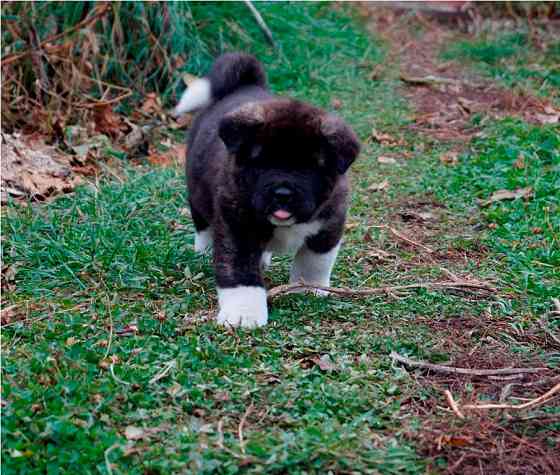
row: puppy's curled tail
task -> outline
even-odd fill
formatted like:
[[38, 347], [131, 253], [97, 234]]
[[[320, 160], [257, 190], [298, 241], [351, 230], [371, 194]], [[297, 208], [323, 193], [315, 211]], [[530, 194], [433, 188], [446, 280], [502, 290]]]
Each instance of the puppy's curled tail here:
[[192, 82], [183, 94], [174, 111], [175, 116], [201, 108], [221, 99], [244, 86], [257, 86], [266, 88], [266, 77], [263, 67], [254, 56], [241, 53], [227, 53], [220, 56], [214, 63], [208, 75]]

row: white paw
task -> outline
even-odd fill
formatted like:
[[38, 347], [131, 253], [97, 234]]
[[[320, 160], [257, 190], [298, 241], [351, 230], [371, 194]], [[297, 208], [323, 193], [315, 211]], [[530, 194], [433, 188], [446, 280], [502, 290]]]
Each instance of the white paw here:
[[265, 270], [269, 268], [271, 264], [272, 254], [272, 252], [266, 251], [262, 254], [261, 259], [261, 268]]
[[194, 246], [195, 252], [202, 253], [206, 252], [210, 247], [212, 243], [212, 235], [209, 227], [207, 229], [200, 232], [195, 232], [195, 239]]
[[266, 325], [268, 318], [268, 313], [265, 288], [256, 286], [240, 286], [232, 288], [218, 288], [219, 312], [217, 318], [217, 323], [221, 325], [234, 327], [253, 328], [260, 327]]

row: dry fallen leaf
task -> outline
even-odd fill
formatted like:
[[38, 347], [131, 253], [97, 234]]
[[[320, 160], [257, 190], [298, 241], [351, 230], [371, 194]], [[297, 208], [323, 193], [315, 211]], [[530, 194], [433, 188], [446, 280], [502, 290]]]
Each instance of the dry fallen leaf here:
[[193, 114], [186, 113], [176, 118], [172, 118], [171, 123], [171, 128], [175, 130], [186, 128], [190, 127], [192, 123], [194, 118]]
[[5, 325], [11, 323], [14, 319], [17, 313], [17, 305], [12, 305], [8, 306], [4, 306], [0, 311], [0, 315], [1, 315], [0, 319], [1, 325]]
[[230, 396], [228, 392], [226, 391], [220, 391], [216, 393], [214, 399], [220, 401], [228, 401], [230, 400]]
[[364, 255], [369, 259], [375, 261], [381, 262], [385, 262], [396, 258], [397, 256], [389, 253], [380, 249], [374, 249], [368, 252]]
[[395, 158], [386, 156], [379, 156], [377, 160], [378, 162], [379, 163], [384, 164], [393, 165], [397, 164], [397, 160]]
[[378, 132], [377, 130], [373, 129], [370, 136], [372, 140], [381, 144], [382, 145], [387, 145], [391, 146], [398, 145], [404, 145], [405, 143], [403, 139], [397, 139], [391, 135], [387, 133]]
[[470, 436], [459, 436], [443, 435], [437, 438], [439, 439], [437, 441], [440, 451], [442, 446], [464, 447], [472, 444], [474, 439]]
[[63, 155], [52, 146], [46, 144], [42, 139], [28, 144], [21, 135], [2, 134], [1, 160], [2, 197], [3, 201], [9, 195], [18, 198], [30, 197], [35, 200], [44, 200], [51, 196], [72, 191], [83, 180], [73, 173], [69, 163], [72, 157]]
[[514, 163], [513, 166], [514, 168], [519, 169], [524, 169], [526, 165], [525, 164], [525, 156], [522, 154], [521, 154]]
[[147, 436], [147, 435], [143, 429], [139, 427], [133, 426], [127, 426], [125, 429], [125, 437], [129, 440], [138, 440], [143, 438]]
[[120, 329], [115, 332], [117, 336], [124, 337], [128, 336], [132, 336], [138, 333], [138, 327], [136, 323], [131, 323]]
[[160, 99], [159, 98], [156, 93], [149, 93], [145, 95], [145, 100], [141, 107], [141, 111], [146, 114], [155, 115], [162, 115], [163, 111]]
[[540, 124], [555, 124], [560, 122], [560, 114], [554, 114], [552, 115], [536, 113], [533, 116], [537, 121]]
[[187, 87], [191, 85], [195, 80], [199, 79], [198, 77], [189, 73], [185, 73], [182, 77], [182, 79], [184, 83]]
[[547, 103], [542, 109], [544, 113], [537, 113], [533, 114], [533, 116], [539, 124], [554, 124], [560, 122], [560, 110]]
[[173, 397], [177, 396], [183, 388], [182, 387], [179, 383], [175, 382], [172, 386], [167, 389], [167, 393]]
[[520, 198], [527, 198], [533, 195], [533, 191], [531, 187], [525, 187], [527, 188], [522, 188], [511, 191], [512, 190], [499, 190], [493, 193], [488, 200], [480, 201], [480, 205], [484, 207], [488, 206], [495, 202], [506, 200], [512, 200]]
[[[16, 289], [15, 281], [17, 266], [13, 264], [3, 265], [1, 268], [1, 288], [2, 292], [7, 292], [12, 291]], [[5, 309], [3, 307], [2, 311]]]
[[367, 191], [374, 192], [382, 191], [388, 189], [389, 185], [389, 183], [387, 179], [386, 179], [379, 183], [375, 183], [371, 185], [367, 188]]
[[342, 102], [341, 100], [337, 98], [333, 98], [331, 101], [331, 106], [336, 110], [340, 109], [342, 106]]
[[128, 130], [128, 126], [123, 121], [121, 117], [113, 111], [111, 104], [103, 103], [95, 105], [93, 109], [93, 118], [96, 130], [100, 133], [115, 138], [119, 137], [121, 133]]
[[439, 159], [441, 163], [448, 165], [456, 165], [458, 162], [458, 152], [454, 151], [450, 151], [445, 153], [441, 155]]
[[320, 357], [316, 357], [312, 358], [312, 360], [321, 370], [322, 371], [332, 371], [336, 370], [336, 367], [328, 354], [325, 354]]
[[414, 211], [410, 210], [399, 212], [399, 216], [406, 222], [411, 221], [419, 221], [421, 222], [426, 221], [431, 221], [436, 219], [436, 216], [432, 213], [427, 211], [419, 212]]
[[184, 162], [186, 155], [186, 144], [176, 144], [164, 152], [159, 152], [152, 149], [149, 154], [147, 158], [150, 163], [154, 165], [166, 167], [169, 166], [177, 165]]

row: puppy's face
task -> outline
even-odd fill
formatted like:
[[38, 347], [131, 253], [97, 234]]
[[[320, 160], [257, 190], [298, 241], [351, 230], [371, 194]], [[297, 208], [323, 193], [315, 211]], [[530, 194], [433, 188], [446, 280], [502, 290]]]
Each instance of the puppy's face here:
[[259, 219], [267, 220], [276, 226], [286, 226], [309, 221], [320, 206], [330, 195], [338, 177], [344, 174], [359, 152], [359, 143], [351, 129], [338, 118], [306, 104], [291, 100], [275, 100], [247, 104], [225, 117], [220, 124], [219, 133], [236, 164], [238, 185], [242, 192], [249, 194], [252, 206]]

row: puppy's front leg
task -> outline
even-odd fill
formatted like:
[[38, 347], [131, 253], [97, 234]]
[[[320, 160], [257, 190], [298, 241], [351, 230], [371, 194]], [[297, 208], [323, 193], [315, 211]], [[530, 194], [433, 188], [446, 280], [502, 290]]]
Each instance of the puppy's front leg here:
[[216, 241], [214, 247], [214, 259], [219, 307], [217, 322], [222, 325], [237, 327], [253, 328], [266, 325], [268, 316], [266, 292], [261, 275], [261, 262], [262, 252], [258, 250], [258, 246], [252, 247], [245, 242], [238, 246], [233, 242]]

